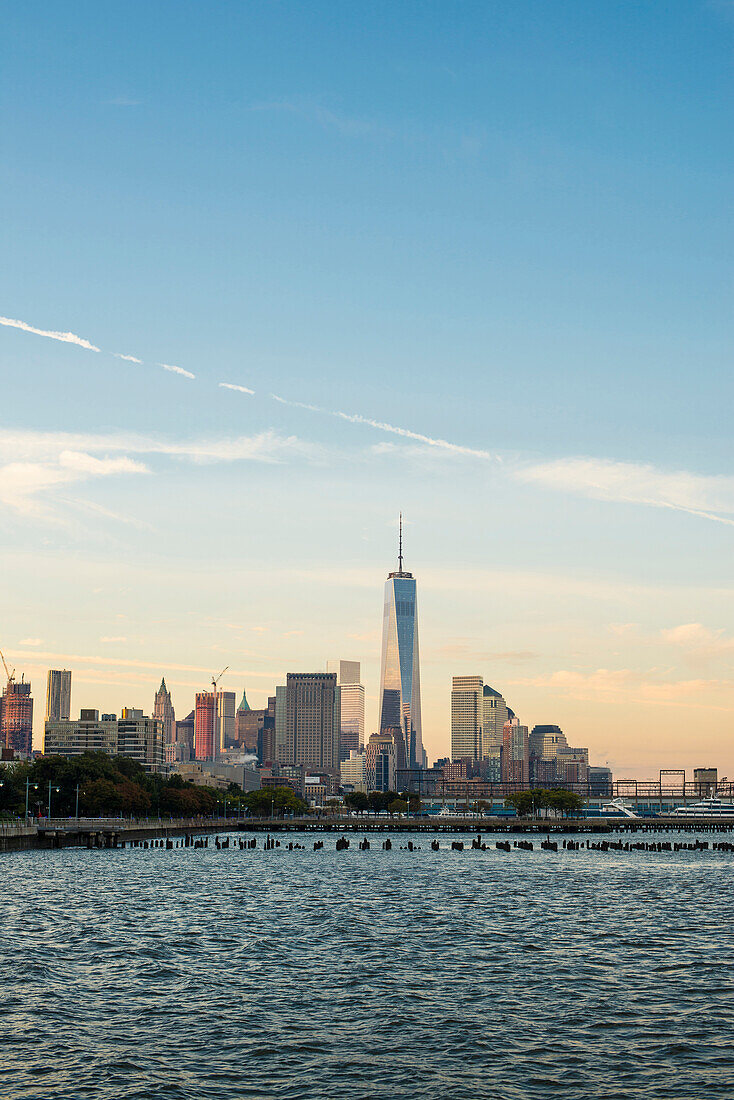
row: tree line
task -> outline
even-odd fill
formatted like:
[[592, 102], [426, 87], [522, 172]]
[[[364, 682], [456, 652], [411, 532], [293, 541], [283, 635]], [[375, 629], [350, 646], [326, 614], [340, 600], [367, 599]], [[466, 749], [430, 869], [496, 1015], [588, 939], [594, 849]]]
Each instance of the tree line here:
[[230, 784], [228, 790], [196, 785], [175, 774], [168, 776], [148, 772], [137, 762], [127, 757], [115, 757], [99, 752], [92, 752], [73, 757], [47, 756], [31, 763], [16, 762], [0, 764], [0, 814], [6, 816], [23, 816], [27, 805], [30, 814], [47, 814], [51, 784], [51, 814], [55, 817], [74, 816], [78, 807], [79, 816], [138, 816], [195, 817], [222, 814], [227, 803], [227, 813], [239, 812], [259, 816], [306, 812], [307, 804], [289, 788], [277, 788], [244, 793], [237, 784]]

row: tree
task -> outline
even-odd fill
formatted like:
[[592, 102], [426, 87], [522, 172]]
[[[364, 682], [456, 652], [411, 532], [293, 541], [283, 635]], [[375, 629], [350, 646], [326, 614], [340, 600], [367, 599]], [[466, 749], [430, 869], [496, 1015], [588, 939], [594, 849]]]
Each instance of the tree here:
[[345, 795], [345, 799], [344, 800], [347, 806], [356, 811], [363, 812], [367, 810], [369, 806], [369, 802], [367, 796], [364, 792], [352, 792]]
[[389, 804], [387, 808], [390, 813], [405, 813], [408, 809], [409, 803], [400, 798], [394, 798]]
[[270, 816], [273, 811], [277, 816], [281, 816], [285, 813], [304, 814], [308, 808], [304, 800], [298, 797], [290, 787], [276, 787], [274, 788], [264, 788], [250, 792], [241, 800], [244, 807], [254, 816]]

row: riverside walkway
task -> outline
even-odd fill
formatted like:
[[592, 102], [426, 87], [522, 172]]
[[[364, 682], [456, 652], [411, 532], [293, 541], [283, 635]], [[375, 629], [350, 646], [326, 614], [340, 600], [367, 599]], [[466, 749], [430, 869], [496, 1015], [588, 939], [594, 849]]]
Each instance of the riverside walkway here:
[[359, 833], [464, 834], [468, 833], [515, 834], [635, 834], [695, 832], [705, 834], [730, 832], [734, 830], [734, 818], [671, 815], [654, 817], [530, 818], [478, 816], [414, 817], [371, 815], [310, 815], [302, 817], [251, 817], [155, 819], [93, 818], [45, 818], [27, 824], [21, 821], [0, 823], [0, 852], [37, 848], [85, 847], [90, 848], [118, 848], [126, 845], [178, 838], [188, 838], [234, 832], [265, 833]]

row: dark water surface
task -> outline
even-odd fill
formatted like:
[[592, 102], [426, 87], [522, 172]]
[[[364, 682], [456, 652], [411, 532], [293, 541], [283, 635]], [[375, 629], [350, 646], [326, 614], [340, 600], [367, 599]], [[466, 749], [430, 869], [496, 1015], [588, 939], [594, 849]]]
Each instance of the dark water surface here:
[[0, 1095], [16, 1100], [214, 1100], [247, 1097], [468, 1100], [479, 1098], [701, 1098], [734, 1096], [734, 938], [732, 931], [734, 856], [714, 853], [616, 853], [474, 852], [431, 852], [424, 836], [421, 852], [383, 851], [377, 837], [370, 852], [335, 852], [332, 834], [321, 852], [261, 851], [204, 849], [32, 852], [0, 856]]

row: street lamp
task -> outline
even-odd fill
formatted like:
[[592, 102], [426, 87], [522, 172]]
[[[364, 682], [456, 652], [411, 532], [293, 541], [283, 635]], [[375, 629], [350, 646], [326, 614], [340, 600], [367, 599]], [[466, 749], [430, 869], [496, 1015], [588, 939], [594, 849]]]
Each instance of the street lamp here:
[[38, 784], [30, 784], [29, 778], [26, 779], [26, 792], [25, 815], [27, 820], [29, 809], [29, 792], [30, 786], [33, 786], [34, 791], [38, 789]]
[[48, 788], [48, 817], [50, 820], [51, 814], [51, 795], [52, 789], [58, 793], [60, 791], [60, 787], [56, 786], [52, 788], [52, 783], [53, 782], [49, 781]]

